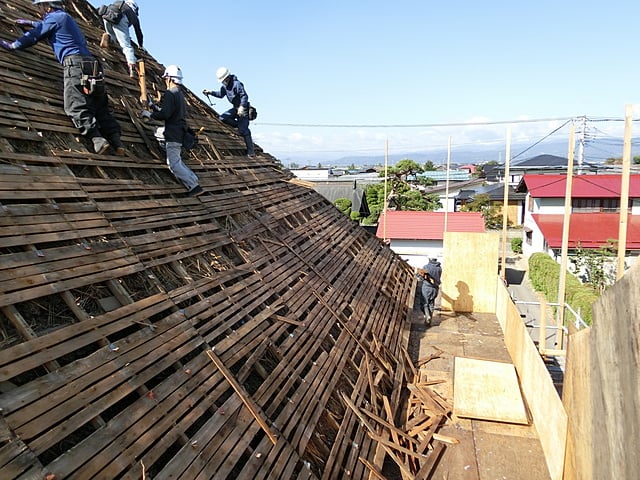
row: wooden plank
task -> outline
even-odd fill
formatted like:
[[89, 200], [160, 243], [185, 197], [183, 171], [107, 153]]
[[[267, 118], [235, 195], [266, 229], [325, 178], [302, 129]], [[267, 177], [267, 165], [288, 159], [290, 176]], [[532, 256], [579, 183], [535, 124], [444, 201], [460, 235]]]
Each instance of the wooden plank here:
[[216, 366], [222, 373], [241, 399], [247, 408], [251, 413], [273, 443], [276, 444], [277, 440], [277, 436], [272, 432], [268, 424], [264, 420], [259, 408], [250, 398], [242, 386], [234, 378], [232, 373], [228, 370], [217, 356], [213, 352], [208, 350], [206, 353]]
[[459, 357], [455, 357], [454, 377], [454, 414], [460, 417], [499, 421], [508, 423], [529, 424], [514, 365], [510, 364]]

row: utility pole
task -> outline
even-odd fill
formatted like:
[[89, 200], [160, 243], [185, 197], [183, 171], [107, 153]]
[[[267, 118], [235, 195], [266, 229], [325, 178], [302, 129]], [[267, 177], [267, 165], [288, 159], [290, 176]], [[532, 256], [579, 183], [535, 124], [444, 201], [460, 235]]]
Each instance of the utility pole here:
[[584, 150], [585, 145], [586, 133], [586, 124], [587, 118], [585, 114], [581, 117], [581, 128], [579, 140], [578, 153], [578, 165], [577, 174], [582, 176], [583, 172]]

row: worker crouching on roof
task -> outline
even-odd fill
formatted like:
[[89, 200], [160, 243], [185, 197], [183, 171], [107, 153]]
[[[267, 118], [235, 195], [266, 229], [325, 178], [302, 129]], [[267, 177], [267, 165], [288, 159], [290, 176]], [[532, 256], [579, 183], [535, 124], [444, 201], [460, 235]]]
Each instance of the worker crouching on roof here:
[[216, 76], [222, 85], [220, 90], [216, 91], [208, 90], [203, 90], [204, 95], [211, 95], [218, 98], [226, 97], [233, 107], [220, 115], [220, 120], [225, 123], [237, 129], [239, 135], [244, 138], [247, 150], [247, 154], [250, 158], [255, 156], [254, 147], [251, 134], [249, 127], [249, 109], [250, 107], [248, 95], [242, 82], [225, 67], [219, 67], [216, 72]]
[[112, 145], [118, 155], [125, 155], [125, 150], [120, 138], [121, 132], [120, 127], [109, 110], [103, 72], [99, 61], [91, 55], [84, 36], [74, 19], [63, 10], [62, 1], [33, 0], [44, 20], [36, 21], [24, 19], [15, 20], [17, 25], [33, 28], [14, 42], [0, 40], [0, 47], [9, 50], [19, 50], [28, 48], [42, 40], [48, 41], [58, 60], [64, 66], [64, 109], [82, 135], [92, 140], [94, 152], [104, 154]]

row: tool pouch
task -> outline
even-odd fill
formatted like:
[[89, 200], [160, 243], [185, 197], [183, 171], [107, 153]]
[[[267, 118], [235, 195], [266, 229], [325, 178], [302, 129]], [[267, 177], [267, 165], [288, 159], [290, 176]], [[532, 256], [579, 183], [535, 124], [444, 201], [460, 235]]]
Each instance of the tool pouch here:
[[87, 95], [99, 94], [103, 93], [105, 89], [104, 84], [104, 76], [101, 68], [97, 60], [90, 62], [82, 62], [82, 75], [80, 81], [83, 93]]

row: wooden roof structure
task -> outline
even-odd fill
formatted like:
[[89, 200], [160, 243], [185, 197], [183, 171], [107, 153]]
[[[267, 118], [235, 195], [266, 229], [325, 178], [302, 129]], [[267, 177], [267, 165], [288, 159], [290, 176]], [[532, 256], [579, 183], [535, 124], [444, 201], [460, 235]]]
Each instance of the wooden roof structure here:
[[[0, 53], [0, 440], [0, 478], [35, 479], [243, 478], [320, 479], [379, 477], [393, 434], [383, 434], [382, 423], [392, 430], [400, 411], [402, 385], [413, 379], [406, 351], [408, 314], [413, 305], [415, 280], [410, 268], [377, 239], [349, 219], [317, 193], [294, 182], [276, 159], [258, 149], [259, 157], [247, 158], [243, 140], [218, 120], [216, 113], [186, 88], [189, 122], [196, 128], [204, 127], [199, 146], [182, 157], [197, 174], [206, 193], [191, 199], [169, 171], [152, 135], [153, 125], [139, 121], [139, 90], [115, 44], [105, 51], [99, 48], [102, 27], [93, 7], [83, 0], [66, 0], [64, 6], [80, 25], [93, 52], [104, 61], [111, 108], [122, 127], [127, 156], [94, 155], [62, 109], [62, 70], [46, 42], [20, 52]], [[17, 0], [0, 5], [0, 38], [13, 40], [23, 33], [12, 20], [37, 16], [31, 0]], [[160, 88], [163, 67], [145, 52], [138, 52], [146, 62], [147, 83], [152, 93]], [[422, 471], [429, 438], [422, 438], [411, 468]]]

